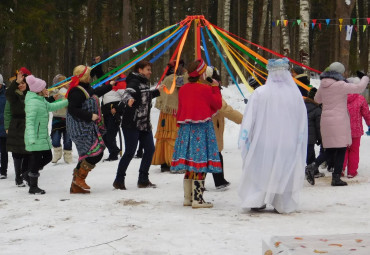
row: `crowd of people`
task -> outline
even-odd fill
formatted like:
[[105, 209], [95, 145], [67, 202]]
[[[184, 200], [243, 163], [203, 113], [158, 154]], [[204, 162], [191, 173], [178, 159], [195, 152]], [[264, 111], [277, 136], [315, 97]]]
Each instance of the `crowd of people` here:
[[[15, 174], [15, 184], [20, 187], [29, 186], [30, 194], [46, 194], [38, 185], [39, 172], [49, 163], [56, 163], [63, 157], [67, 164], [73, 164], [72, 147], [74, 142], [79, 158], [73, 172], [70, 193], [90, 193], [90, 187], [86, 182], [87, 176], [103, 158], [105, 147], [110, 155], [103, 161], [119, 161], [113, 187], [119, 190], [126, 190], [125, 181], [126, 173], [139, 145], [138, 155], [141, 159], [137, 184], [137, 188], [157, 188], [149, 179], [149, 169], [151, 165], [160, 165], [162, 172], [183, 173], [184, 205], [196, 208], [209, 208], [214, 205], [203, 198], [207, 173], [212, 173], [216, 189], [225, 190], [230, 184], [225, 178], [222, 152], [225, 118], [241, 125], [239, 140], [242, 156], [243, 168], [239, 192], [241, 207], [259, 211], [271, 204], [277, 213], [288, 213], [296, 210], [299, 203], [299, 194], [305, 178], [310, 184], [315, 185], [315, 179], [326, 176], [319, 171], [319, 166], [326, 163], [332, 175], [331, 186], [343, 186], [348, 185], [340, 177], [354, 178], [358, 173], [360, 140], [363, 134], [362, 119], [370, 126], [370, 113], [368, 104], [362, 94], [370, 80], [363, 72], [357, 71], [358, 78], [345, 78], [345, 67], [339, 62], [332, 63], [320, 76], [321, 83], [318, 89], [310, 86], [310, 81], [302, 66], [292, 66], [287, 58], [269, 60], [267, 65], [268, 77], [251, 78], [247, 81], [254, 91], [250, 97], [243, 114], [235, 110], [222, 98], [220, 76], [217, 69], [206, 64], [204, 60], [198, 59], [185, 67], [184, 61], [167, 63], [165, 80], [156, 88], [149, 87], [153, 64], [146, 61], [137, 62], [127, 77], [123, 74], [95, 89], [90, 84], [93, 78], [101, 78], [104, 74], [101, 64], [92, 69], [84, 64], [74, 67], [72, 80], [65, 83], [66, 77], [60, 73], [54, 77], [53, 84], [63, 83], [48, 90], [45, 81], [36, 77], [25, 67], [20, 68], [12, 83], [7, 88], [0, 74], [0, 148], [1, 156], [0, 179], [7, 179], [8, 152], [12, 152]], [[156, 133], [153, 138], [151, 119], [152, 100], [156, 98], [155, 107], [160, 110]], [[51, 134], [48, 129], [49, 112], [52, 112]], [[296, 83], [302, 83], [312, 88], [298, 87]], [[316, 146], [320, 146], [320, 154], [316, 157]], [[101, 58], [96, 56], [95, 63], [101, 62]], [[119, 134], [119, 148], [117, 144], [117, 134]]]

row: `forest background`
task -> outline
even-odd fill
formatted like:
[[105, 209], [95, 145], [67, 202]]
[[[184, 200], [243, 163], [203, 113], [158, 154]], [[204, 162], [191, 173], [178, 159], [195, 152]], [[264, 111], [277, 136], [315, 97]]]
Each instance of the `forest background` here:
[[[350, 74], [359, 69], [370, 74], [370, 52], [369, 48], [370, 28], [369, 24], [370, 4], [368, 0], [259, 0], [202, 0], [51, 0], [0, 0], [0, 71], [6, 80], [13, 75], [16, 69], [22, 66], [29, 68], [35, 75], [44, 79], [50, 84], [54, 76], [59, 73], [71, 76], [74, 67], [80, 64], [92, 64], [93, 57], [99, 55], [105, 58], [113, 54], [115, 50], [144, 38], [168, 26], [183, 20], [188, 15], [204, 15], [210, 22], [254, 43], [261, 45], [319, 70], [324, 70], [332, 61], [340, 61], [348, 67]], [[190, 31], [182, 56], [186, 64], [194, 60], [194, 33]], [[153, 65], [154, 80], [158, 80], [175, 46]], [[117, 66], [135, 55], [131, 50], [102, 65], [106, 72], [109, 66]], [[216, 52], [208, 40], [211, 58], [215, 66], [221, 69], [224, 80], [226, 73]], [[164, 37], [161, 37], [137, 47], [140, 53]], [[273, 55], [248, 44], [246, 45], [267, 58], [273, 58]], [[350, 41], [346, 40], [346, 25], [355, 25]], [[343, 19], [341, 29], [339, 19]], [[330, 19], [329, 25], [325, 22]], [[285, 27], [284, 20], [288, 21]]]

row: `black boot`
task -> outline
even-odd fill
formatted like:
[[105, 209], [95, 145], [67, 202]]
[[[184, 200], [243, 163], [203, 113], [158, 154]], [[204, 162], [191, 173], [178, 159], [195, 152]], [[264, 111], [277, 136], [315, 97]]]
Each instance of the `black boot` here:
[[120, 182], [116, 180], [115, 180], [113, 184], [113, 186], [115, 189], [126, 190], [125, 184], [125, 180], [124, 180], [121, 182]]
[[13, 161], [14, 161], [15, 177], [15, 184], [19, 187], [24, 187], [26, 186], [23, 182], [21, 166], [22, 166], [22, 159], [18, 159], [14, 158]]
[[45, 194], [45, 191], [39, 188], [38, 185], [38, 177], [36, 177], [30, 176], [30, 184], [29, 193], [32, 194]]
[[312, 164], [306, 166], [305, 171], [306, 178], [308, 182], [312, 185], [315, 185], [315, 172], [318, 171], [318, 165], [317, 167], [314, 161], [313, 163], [310, 163]]
[[332, 177], [331, 187], [332, 186], [347, 186], [347, 183], [345, 182], [340, 179], [341, 175], [342, 174], [334, 174], [333, 172]]
[[169, 166], [165, 163], [163, 164], [161, 164], [161, 172], [169, 172], [170, 170], [170, 166]]

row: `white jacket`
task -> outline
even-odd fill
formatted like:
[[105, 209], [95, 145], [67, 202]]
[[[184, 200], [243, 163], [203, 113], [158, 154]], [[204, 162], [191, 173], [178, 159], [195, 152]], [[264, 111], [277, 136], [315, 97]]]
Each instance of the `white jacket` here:
[[112, 90], [104, 95], [102, 98], [102, 104], [107, 104], [113, 102], [121, 101], [123, 97], [123, 95], [125, 91], [124, 89], [120, 89], [116, 91]]

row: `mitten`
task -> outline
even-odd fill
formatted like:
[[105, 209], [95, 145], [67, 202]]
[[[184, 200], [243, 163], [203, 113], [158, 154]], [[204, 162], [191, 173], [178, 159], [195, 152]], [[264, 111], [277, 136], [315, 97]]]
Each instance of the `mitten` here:
[[364, 73], [360, 71], [356, 71], [356, 73], [359, 79], [360, 77], [360, 79], [364, 76], [366, 75]]
[[368, 131], [366, 131], [366, 135], [369, 136], [370, 136], [370, 125], [368, 128]]

